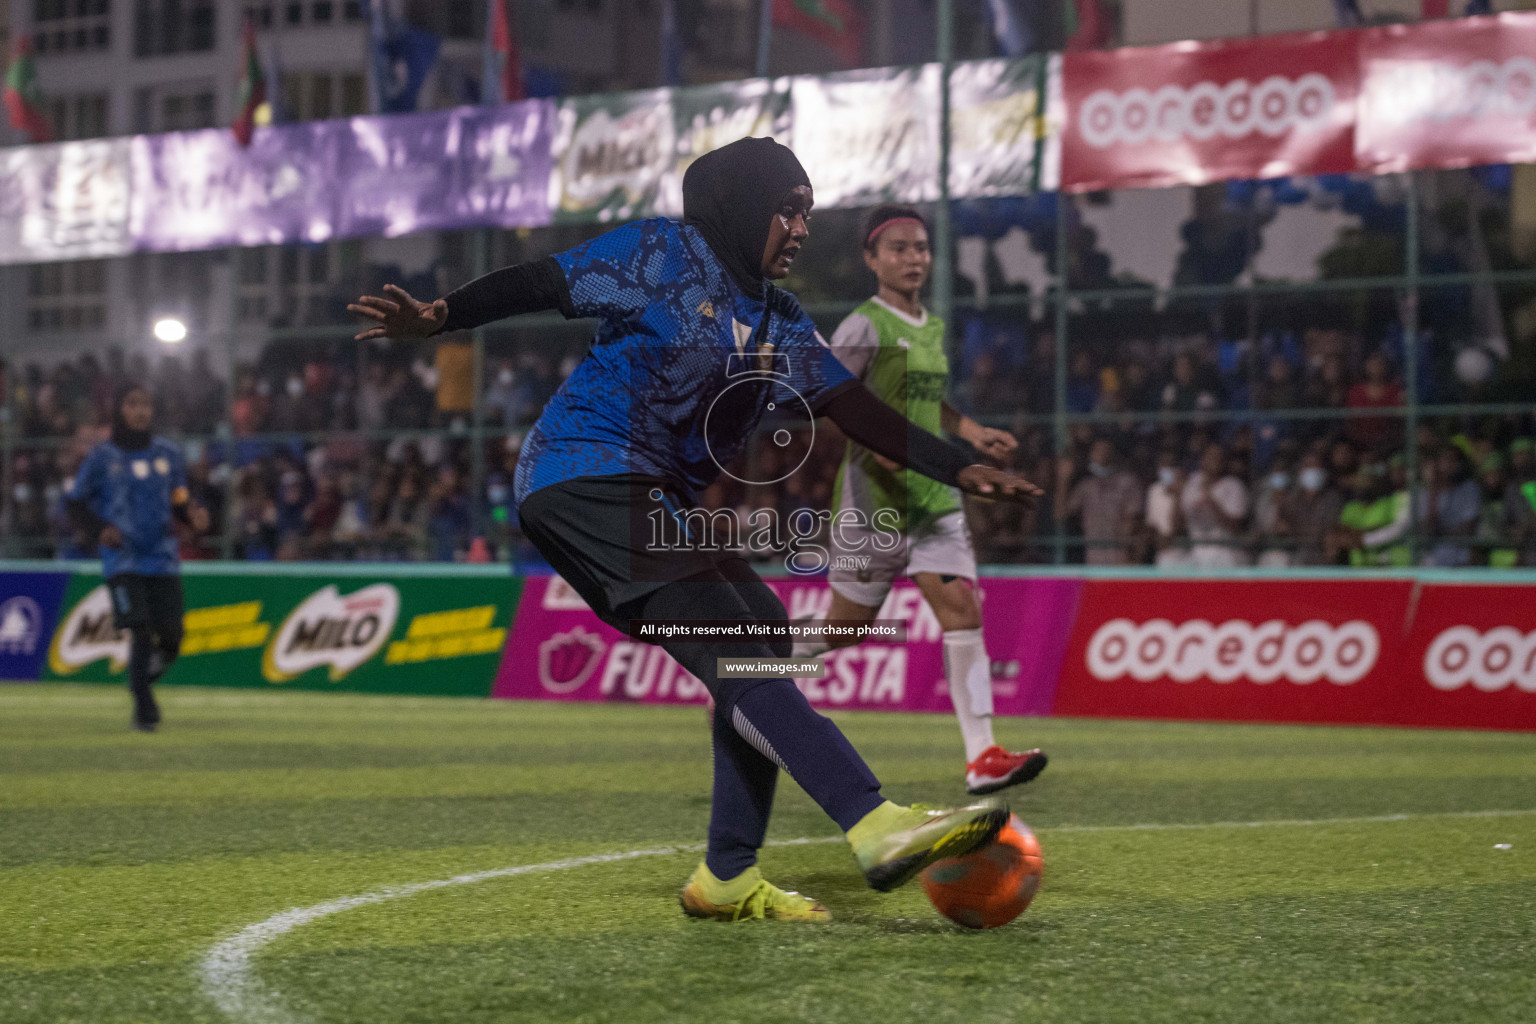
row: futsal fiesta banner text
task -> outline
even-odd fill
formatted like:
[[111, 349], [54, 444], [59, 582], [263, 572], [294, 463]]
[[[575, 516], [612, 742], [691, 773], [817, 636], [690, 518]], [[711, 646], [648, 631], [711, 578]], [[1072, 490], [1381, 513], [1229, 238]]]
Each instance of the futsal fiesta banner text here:
[[[938, 199], [940, 68], [930, 65], [583, 97], [407, 115], [308, 122], [259, 129], [249, 149], [240, 149], [226, 129], [0, 149], [0, 264], [402, 234], [420, 230], [539, 226], [554, 222], [605, 222], [681, 212], [681, 178], [692, 158], [743, 135], [770, 135], [797, 149], [824, 207]], [[1389, 27], [960, 63], [951, 72], [950, 193], [957, 198], [1201, 183], [1213, 180], [1536, 161], [1536, 13], [1511, 13]]]

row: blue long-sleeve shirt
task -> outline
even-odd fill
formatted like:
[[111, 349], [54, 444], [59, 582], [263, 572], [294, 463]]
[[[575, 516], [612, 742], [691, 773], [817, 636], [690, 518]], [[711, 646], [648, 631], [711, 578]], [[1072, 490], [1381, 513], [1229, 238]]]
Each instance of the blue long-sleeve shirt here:
[[83, 502], [93, 513], [120, 531], [124, 542], [119, 549], [100, 547], [104, 575], [109, 577], [120, 574], [171, 575], [179, 573], [178, 545], [173, 526], [173, 508], [188, 501], [185, 465], [181, 451], [169, 441], [156, 436], [145, 449], [127, 452], [109, 441], [98, 444], [87, 455], [75, 477], [66, 483], [66, 497]]

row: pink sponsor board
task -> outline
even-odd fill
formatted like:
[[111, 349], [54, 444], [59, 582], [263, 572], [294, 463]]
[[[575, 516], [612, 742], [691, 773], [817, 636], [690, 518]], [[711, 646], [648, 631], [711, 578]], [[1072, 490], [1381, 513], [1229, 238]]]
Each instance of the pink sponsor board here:
[[[600, 621], [560, 577], [530, 577], [526, 584], [492, 696], [502, 698], [673, 704], [706, 702], [706, 689], [660, 648], [631, 640]], [[988, 649], [992, 660], [996, 709], [1002, 715], [1049, 714], [1082, 587], [1080, 579], [993, 579], [981, 582]], [[952, 711], [944, 676], [940, 627], [915, 586], [904, 582], [894, 588], [878, 617], [905, 621], [909, 638], [902, 644], [870, 643], [828, 654], [826, 677], [796, 681], [813, 705], [825, 708], [946, 712]], [[823, 581], [772, 581], [792, 619], [825, 614], [832, 593]]]

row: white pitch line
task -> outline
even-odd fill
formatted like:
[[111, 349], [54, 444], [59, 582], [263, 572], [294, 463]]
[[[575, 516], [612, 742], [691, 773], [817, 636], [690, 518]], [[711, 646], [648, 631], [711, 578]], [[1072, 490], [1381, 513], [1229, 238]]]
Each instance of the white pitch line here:
[[[252, 959], [260, 950], [283, 935], [315, 920], [351, 909], [402, 898], [437, 889], [523, 875], [553, 872], [635, 859], [701, 851], [703, 844], [691, 844], [576, 857], [537, 864], [512, 866], [424, 882], [388, 887], [356, 896], [338, 898], [306, 907], [291, 908], [243, 929], [212, 947], [200, 963], [199, 972], [204, 991], [226, 1016], [243, 1024], [295, 1024], [302, 1019], [291, 1012], [278, 995], [253, 976]], [[1488, 819], [1536, 816], [1536, 809], [1409, 813], [1359, 817], [1191, 823], [1156, 823], [1117, 825], [1065, 825], [1035, 829], [1042, 833], [1152, 832], [1390, 823], [1426, 819]], [[781, 847], [841, 842], [841, 836], [770, 841], [766, 846]]]

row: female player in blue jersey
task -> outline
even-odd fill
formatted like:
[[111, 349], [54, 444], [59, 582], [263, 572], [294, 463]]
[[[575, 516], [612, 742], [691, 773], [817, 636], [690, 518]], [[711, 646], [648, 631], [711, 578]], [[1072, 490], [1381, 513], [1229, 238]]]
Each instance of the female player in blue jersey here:
[[208, 529], [208, 513], [190, 501], [183, 457], [176, 445], [150, 434], [153, 400], [145, 387], [129, 383], [115, 394], [110, 438], [92, 448], [73, 479], [65, 485], [71, 514], [79, 528], [98, 542], [117, 628], [130, 631], [129, 684], [134, 700], [133, 727], [153, 732], [162, 717], [151, 688], [178, 655], [183, 633], [183, 601], [179, 573], [178, 543], [172, 520], [179, 520], [200, 533]]
[[[656, 543], [652, 528], [670, 515], [688, 533], [683, 511], [744, 447], [771, 405], [799, 402], [872, 450], [963, 491], [1029, 502], [1040, 492], [1022, 477], [975, 463], [963, 451], [911, 425], [844, 369], [791, 295], [769, 283], [785, 276], [806, 239], [814, 193], [793, 153], [769, 139], [744, 139], [697, 159], [684, 175], [684, 222], [656, 219], [626, 225], [564, 253], [494, 272], [428, 304], [390, 286], [387, 297], [364, 296], [349, 309], [376, 322], [357, 337], [422, 338], [546, 308], [601, 320], [592, 348], [547, 406], [525, 441], [514, 482], [523, 533], [604, 621], [642, 640], [644, 624], [695, 621], [788, 625], [784, 606], [743, 559], [705, 545]], [[787, 634], [781, 639], [666, 640], [661, 645], [713, 695], [714, 786], [706, 856], [682, 891], [682, 906], [690, 916], [731, 920], [753, 917], [816, 922], [830, 918], [820, 902], [770, 885], [757, 869], [779, 768], [784, 768], [844, 831], [868, 884], [881, 891], [899, 887], [936, 859], [966, 853], [989, 841], [1007, 820], [1007, 805], [995, 796], [964, 808], [922, 811], [883, 800], [875, 777], [835, 724], [814, 711], [790, 678], [735, 678], [718, 671], [718, 658], [782, 659], [791, 653]]]

